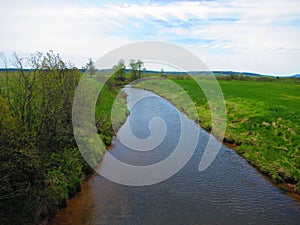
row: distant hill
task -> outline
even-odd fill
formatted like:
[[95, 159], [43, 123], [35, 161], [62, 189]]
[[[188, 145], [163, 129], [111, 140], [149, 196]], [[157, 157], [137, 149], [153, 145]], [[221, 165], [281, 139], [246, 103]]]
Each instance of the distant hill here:
[[213, 71], [213, 74], [217, 76], [220, 75], [222, 76], [227, 75], [236, 75], [240, 76], [238, 75], [251, 76], [267, 76], [269, 75], [265, 75], [254, 73], [246, 72], [242, 72], [226, 71]]
[[300, 74], [297, 74], [290, 77], [296, 78], [300, 78]]
[[284, 76], [282, 77], [284, 78], [300, 78], [300, 74], [294, 74], [296, 75]]
[[187, 73], [191, 75], [207, 75], [214, 74], [216, 76], [231, 76], [229, 75], [238, 76], [242, 75], [245, 76], [269, 76], [267, 75], [263, 75], [255, 73], [246, 72], [242, 72], [226, 71], [190, 71], [186, 73], [180, 72], [164, 72], [167, 74], [179, 74], [177, 75], [187, 74]]
[[[192, 75], [198, 75], [202, 76], [214, 74], [216, 76], [239, 76], [244, 75], [242, 76], [259, 77], [274, 77], [270, 75], [247, 72], [224, 71], [190, 71], [186, 72], [178, 71], [163, 71], [164, 75], [176, 75], [180, 76], [189, 74]], [[161, 71], [153, 70], [145, 70], [141, 72], [148, 75], [156, 75], [161, 74]], [[296, 75], [286, 76], [279, 76], [279, 78], [300, 78], [300, 74], [294, 74]], [[111, 73], [113, 69], [100, 69], [102, 70], [97, 70], [99, 71]], [[7, 70], [12, 71], [18, 71], [18, 69], [16, 68], [8, 68]], [[0, 72], [2, 72], [6, 71], [6, 69], [2, 68], [0, 68]], [[130, 72], [130, 69], [127, 68], [125, 69], [126, 73]], [[83, 69], [79, 69], [80, 71], [84, 73], [86, 71]], [[23, 69], [29, 71], [32, 69]]]
[[[164, 74], [167, 75], [188, 75], [186, 74], [194, 75], [198, 75], [203, 76], [213, 74], [216, 76], [229, 76], [231, 75], [238, 76], [242, 75], [247, 76], [269, 76], [267, 75], [263, 75], [254, 73], [244, 72], [225, 71], [190, 71], [186, 72], [176, 71], [164, 71]], [[146, 74], [161, 74], [161, 71], [148, 70], [143, 72]], [[128, 72], [131, 70], [125, 70]]]

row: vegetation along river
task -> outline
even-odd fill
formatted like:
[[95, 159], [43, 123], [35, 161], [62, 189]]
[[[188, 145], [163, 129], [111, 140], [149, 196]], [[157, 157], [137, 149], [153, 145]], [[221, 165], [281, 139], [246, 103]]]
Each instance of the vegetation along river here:
[[[188, 162], [180, 171], [170, 178], [162, 182], [147, 186], [134, 187], [115, 183], [96, 174], [84, 183], [82, 192], [76, 195], [73, 199], [69, 200], [67, 208], [60, 210], [51, 224], [65, 224], [80, 225], [84, 224], [97, 225], [187, 225], [216, 224], [300, 224], [300, 204], [274, 186], [243, 159], [232, 150], [223, 145], [214, 161], [205, 171], [199, 172], [198, 167], [209, 137], [208, 133], [199, 127], [186, 117], [182, 116], [183, 124], [189, 124], [192, 133], [195, 128], [199, 129], [199, 139], [194, 154]], [[142, 152], [133, 150], [121, 143], [119, 138], [115, 137], [110, 153], [121, 161], [136, 166], [150, 165], [166, 158], [174, 149], [179, 139], [181, 130], [177, 115], [182, 115], [174, 106], [164, 99], [150, 92], [132, 88], [126, 88], [130, 113], [128, 119], [132, 132], [141, 139], [150, 137], [149, 122], [152, 118], [159, 115], [165, 122], [168, 128], [164, 140], [152, 151]], [[105, 156], [102, 161], [100, 167], [110, 168], [110, 158]], [[141, 96], [150, 96], [138, 102], [130, 109], [133, 100]]]

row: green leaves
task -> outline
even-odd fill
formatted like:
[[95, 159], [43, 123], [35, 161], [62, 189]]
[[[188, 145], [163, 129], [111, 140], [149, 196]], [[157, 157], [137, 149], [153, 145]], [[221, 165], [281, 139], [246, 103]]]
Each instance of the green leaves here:
[[59, 206], [65, 205], [66, 199], [80, 189], [81, 180], [84, 175], [83, 169], [86, 165], [76, 145], [73, 135], [72, 122], [72, 103], [74, 93], [81, 75], [78, 69], [68, 67], [67, 63], [63, 62], [59, 55], [49, 51], [45, 56], [40, 54], [32, 56], [29, 61], [33, 69], [29, 70], [23, 69], [22, 60], [15, 57], [20, 70], [7, 73], [5, 78], [1, 73], [0, 114], [0, 161], [1, 165], [0, 172], [1, 181], [0, 196], [0, 224], [36, 224], [43, 218], [54, 214]]

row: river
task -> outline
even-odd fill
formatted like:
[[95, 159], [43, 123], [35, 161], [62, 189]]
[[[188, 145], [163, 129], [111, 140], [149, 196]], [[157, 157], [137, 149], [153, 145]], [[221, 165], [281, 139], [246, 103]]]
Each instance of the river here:
[[[144, 186], [129, 186], [115, 183], [99, 175], [95, 174], [83, 184], [83, 190], [74, 197], [68, 201], [68, 206], [58, 212], [51, 224], [94, 225], [166, 225], [235, 224], [300, 224], [300, 204], [273, 185], [242, 158], [232, 150], [223, 145], [214, 161], [206, 170], [199, 172], [198, 167], [209, 137], [208, 133], [199, 127], [183, 115], [183, 124], [190, 124], [192, 133], [196, 126], [199, 131], [199, 139], [194, 153], [189, 161], [180, 171], [170, 178], [156, 184]], [[139, 96], [150, 96], [144, 101], [139, 101], [132, 110], [128, 119], [133, 133], [140, 138], [147, 138], [151, 133], [148, 125], [151, 118], [159, 112], [168, 127], [165, 137], [161, 144], [152, 151], [142, 152], [132, 150], [120, 142], [120, 138], [115, 137], [110, 152], [113, 156], [131, 165], [142, 166], [153, 164], [167, 158], [174, 148], [180, 137], [180, 130], [177, 119], [178, 115], [182, 115], [174, 106], [164, 99], [150, 92], [131, 88], [126, 90], [129, 97], [128, 105], [130, 109], [133, 100]], [[112, 169], [109, 157], [104, 157], [98, 168]]]

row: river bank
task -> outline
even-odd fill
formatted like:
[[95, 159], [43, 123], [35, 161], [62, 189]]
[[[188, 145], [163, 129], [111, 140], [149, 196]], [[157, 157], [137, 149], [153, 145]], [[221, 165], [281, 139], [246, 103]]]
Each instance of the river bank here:
[[[112, 140], [118, 130], [122, 125], [125, 121], [128, 115], [126, 104], [126, 95], [121, 90], [127, 82], [120, 82], [113, 77], [112, 77], [110, 82], [105, 83], [105, 84], [102, 88], [95, 106], [95, 119], [97, 132], [99, 137], [102, 141], [105, 147], [102, 152], [98, 152], [103, 156], [106, 151], [110, 150], [113, 146], [112, 145]], [[72, 194], [68, 194], [59, 205], [60, 206], [52, 209], [56, 211], [53, 214], [46, 216], [39, 223], [39, 225], [47, 224], [52, 221], [54, 215], [64, 209], [80, 194], [87, 186], [88, 181], [95, 175], [94, 169], [90, 167], [84, 158], [81, 154], [78, 148], [74, 150], [76, 150], [81, 160], [81, 164], [84, 170], [80, 170], [80, 176], [78, 179], [78, 188]], [[86, 79], [90, 84], [90, 88], [98, 88], [99, 82], [97, 78], [90, 77]], [[112, 109], [115, 106], [117, 113], [112, 116]], [[96, 156], [99, 158], [99, 155]]]
[[[289, 191], [299, 194], [300, 163], [298, 150], [300, 145], [296, 134], [299, 129], [299, 117], [295, 117], [296, 113], [291, 110], [297, 109], [297, 104], [294, 100], [297, 96], [297, 84], [276, 83], [268, 82], [267, 84], [271, 89], [269, 94], [262, 89], [262, 82], [254, 83], [256, 82], [241, 81], [237, 83], [230, 83], [230, 81], [222, 81], [221, 86], [225, 98], [227, 110], [227, 128], [223, 142], [231, 147], [262, 173], [270, 178], [272, 182]], [[136, 87], [152, 91], [166, 98], [170, 101], [207, 131], [211, 131], [210, 118], [210, 113], [208, 104], [203, 93], [196, 83], [189, 79], [178, 79], [178, 77], [171, 77], [170, 80], [181, 86], [184, 92], [188, 93], [194, 102], [198, 112], [199, 120], [194, 115], [190, 115], [190, 109], [185, 107], [184, 102], [177, 100], [183, 97], [181, 92], [173, 93], [166, 79], [153, 79], [136, 84]], [[281, 101], [279, 102], [287, 106], [275, 105], [271, 104], [281, 97], [285, 95], [285, 91], [288, 87], [290, 95], [295, 94], [294, 98], [290, 97], [291, 101], [290, 103], [287, 98], [286, 102]], [[257, 99], [259, 94], [265, 95], [265, 99], [271, 99], [272, 88], [276, 92], [270, 102], [263, 102], [263, 99]], [[247, 87], [251, 91], [255, 90], [255, 97], [252, 93], [245, 94], [240, 91]], [[291, 92], [294, 88], [295, 92]]]
[[[199, 143], [192, 157], [183, 169], [167, 180], [153, 185], [137, 187], [123, 185], [116, 183], [95, 174], [87, 182], [87, 187], [73, 199], [68, 202], [68, 207], [58, 212], [53, 224], [58, 225], [78, 225], [82, 224], [99, 225], [112, 225], [135, 224], [143, 225], [154, 224], [184, 224], [188, 225], [197, 224], [297, 224], [300, 218], [300, 206], [281, 191], [277, 189], [235, 152], [223, 146], [213, 164], [204, 172], [199, 172], [197, 169], [209, 137], [208, 133], [199, 127], [200, 131]], [[165, 137], [164, 142], [153, 151], [140, 154], [137, 150], [132, 152], [121, 143], [118, 137], [114, 139], [110, 153], [123, 162], [127, 162], [134, 165], [151, 165], [153, 159], [161, 159], [163, 154], [173, 151], [174, 143], [177, 143], [180, 132], [172, 111], [164, 107], [159, 107], [160, 117], [164, 118], [169, 132]], [[149, 99], [140, 103], [136, 108], [145, 110], [134, 110], [130, 115], [132, 121], [141, 121], [137, 123], [132, 123], [131, 131], [139, 130], [139, 135], [147, 135], [148, 129], [140, 129], [142, 121], [148, 124], [148, 116], [155, 115], [151, 110], [155, 104]], [[106, 167], [111, 165], [110, 158], [104, 157], [100, 165]], [[164, 104], [174, 109], [174, 105], [161, 98], [160, 104]], [[187, 117], [183, 117], [183, 124], [194, 124]], [[137, 90], [135, 93], [140, 96]], [[121, 173], [126, 174], [126, 170]]]

